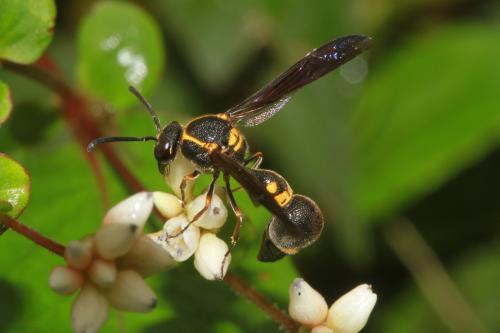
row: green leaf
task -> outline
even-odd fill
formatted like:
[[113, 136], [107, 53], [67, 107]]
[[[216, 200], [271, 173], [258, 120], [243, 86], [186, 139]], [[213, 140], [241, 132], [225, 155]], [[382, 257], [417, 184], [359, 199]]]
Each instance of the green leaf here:
[[56, 9], [55, 5], [53, 0], [3, 0], [1, 4], [0, 17], [0, 58], [6, 59], [15, 62], [25, 64], [31, 63], [37, 60], [44, 51], [52, 39]]
[[137, 99], [126, 90], [129, 85], [137, 87], [142, 93], [147, 94], [158, 82], [164, 66], [165, 59], [161, 35], [158, 27], [151, 17], [140, 8], [129, 3], [113, 1], [104, 1], [96, 4], [80, 26], [78, 33], [78, 75], [81, 85], [89, 92], [97, 97], [113, 103], [115, 107], [120, 108], [136, 103]]
[[12, 107], [12, 103], [10, 91], [8, 86], [4, 83], [0, 81], [0, 125], [6, 121], [9, 116], [11, 112]]
[[500, 100], [497, 95], [500, 84], [500, 64], [497, 59], [500, 54], [499, 27], [476, 25], [465, 25], [450, 27], [414, 38], [405, 48], [399, 49], [392, 57], [387, 57], [379, 69], [369, 75], [370, 79], [355, 114], [351, 131], [353, 138], [353, 206], [362, 217], [382, 217], [433, 189], [490, 151], [500, 142]]
[[30, 190], [30, 186], [29, 182], [30, 178], [26, 170], [17, 162], [3, 153], [0, 153], [0, 212], [4, 213], [11, 217], [16, 218], [20, 215], [28, 203]]

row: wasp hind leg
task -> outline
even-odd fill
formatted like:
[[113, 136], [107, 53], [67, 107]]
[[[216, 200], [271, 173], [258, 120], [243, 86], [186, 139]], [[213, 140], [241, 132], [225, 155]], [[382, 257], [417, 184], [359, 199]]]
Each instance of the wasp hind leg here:
[[257, 152], [252, 155], [244, 160], [244, 165], [246, 166], [250, 163], [254, 161], [255, 161], [251, 168], [252, 169], [258, 169], [263, 160], [263, 153], [261, 152]]
[[229, 247], [224, 256], [221, 267], [221, 276], [223, 276], [224, 267], [226, 262], [227, 258], [238, 241], [239, 237], [240, 230], [243, 220], [243, 214], [240, 208], [239, 208], [233, 195], [233, 192], [230, 187], [230, 175], [225, 173], [224, 174], [224, 180], [226, 188], [227, 196], [232, 209], [237, 219], [236, 224], [235, 224], [231, 238], [231, 243]]

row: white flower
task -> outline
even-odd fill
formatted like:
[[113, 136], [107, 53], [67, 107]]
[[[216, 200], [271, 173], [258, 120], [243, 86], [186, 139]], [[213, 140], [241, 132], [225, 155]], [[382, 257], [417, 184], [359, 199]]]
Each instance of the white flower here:
[[223, 260], [228, 250], [228, 247], [226, 243], [212, 233], [206, 232], [201, 236], [197, 251], [195, 253], [195, 257], [194, 264], [199, 273], [205, 278], [209, 280], [222, 280], [227, 272], [227, 269], [231, 260], [231, 253]]
[[306, 282], [301, 278], [297, 278], [291, 283], [289, 290], [289, 295], [290, 299], [289, 306], [289, 315], [295, 320], [306, 326], [312, 327], [313, 326], [319, 325], [326, 320], [328, 312], [328, 306], [324, 298]]
[[136, 225], [140, 233], [152, 210], [153, 206], [153, 196], [151, 192], [139, 192], [122, 201], [110, 209], [105, 216], [103, 222], [105, 224], [111, 223], [124, 224], [131, 224]]
[[371, 286], [364, 284], [355, 288], [340, 298], [330, 307], [327, 320], [328, 326], [336, 333], [357, 333], [364, 327], [374, 307], [377, 300], [377, 295], [372, 290]]
[[141, 232], [153, 208], [153, 194], [146, 192], [141, 192], [126, 199], [109, 210], [104, 219], [103, 224], [94, 236], [88, 236], [82, 241], [74, 241], [69, 243], [65, 250], [64, 256], [69, 267], [56, 267], [52, 272], [49, 279], [49, 285], [55, 291], [64, 295], [71, 294], [81, 287], [81, 291], [73, 303], [72, 312], [72, 325], [75, 332], [89, 333], [97, 332], [106, 319], [109, 305], [123, 311], [144, 312], [152, 310], [156, 304], [156, 296], [143, 280], [143, 276], [162, 270], [174, 263], [173, 259], [159, 246]]
[[107, 319], [109, 305], [107, 300], [91, 282], [86, 282], [80, 293], [74, 302], [72, 307], [71, 316], [72, 325], [74, 333], [90, 333], [97, 332]]
[[[170, 194], [155, 191], [154, 196], [155, 205], [165, 217], [170, 217], [165, 223], [162, 231], [146, 235], [169, 253], [173, 259], [179, 262], [186, 261], [195, 253], [195, 266], [203, 277], [210, 280], [220, 280], [225, 276], [231, 259], [230, 255], [224, 260], [228, 247], [226, 243], [214, 235], [227, 221], [228, 212], [221, 198], [215, 192], [208, 208], [197, 220], [190, 224], [194, 218], [205, 206], [207, 193], [205, 192], [192, 200], [187, 197], [185, 208], [183, 208], [179, 199]], [[207, 236], [200, 237], [202, 233]], [[174, 217], [169, 216], [179, 214]], [[180, 184], [179, 180], [176, 184]]]
[[115, 308], [119, 310], [131, 312], [148, 312], [152, 310], [156, 307], [157, 301], [156, 295], [154, 293], [139, 274], [131, 270], [125, 270], [119, 272], [115, 283], [106, 291], [106, 295], [111, 305]]
[[[194, 222], [194, 225], [208, 230], [212, 230], [217, 229], [223, 226], [226, 221], [228, 216], [228, 212], [222, 201], [218, 195], [214, 193], [211, 203], [207, 210]], [[206, 191], [204, 194], [200, 195], [188, 204], [186, 209], [187, 213], [187, 217], [190, 221], [204, 208], [206, 200]]]
[[[195, 169], [194, 165], [187, 159], [183, 155], [182, 153], [178, 153], [175, 158], [170, 164], [167, 169], [165, 173], [165, 180], [172, 190], [176, 196], [180, 198], [181, 196], [180, 186], [184, 176], [188, 175], [193, 173]], [[186, 201], [190, 200], [192, 196], [192, 190], [194, 185], [194, 181], [188, 181], [185, 188]]]
[[377, 297], [369, 285], [365, 284], [358, 286], [334, 302], [329, 309], [323, 297], [301, 278], [297, 278], [292, 283], [289, 290], [290, 298], [289, 309], [289, 313], [292, 318], [303, 325], [312, 328], [311, 333], [356, 333], [363, 329], [376, 303]]
[[84, 278], [80, 272], [64, 266], [56, 266], [52, 271], [49, 278], [49, 286], [58, 293], [64, 295], [69, 295], [73, 293], [80, 288], [83, 284]]
[[156, 191], [158, 192], [153, 192], [153, 199], [155, 207], [158, 209], [162, 216], [168, 219], [176, 216], [182, 213], [183, 209], [181, 200], [173, 194], [162, 192]]
[[309, 332], [312, 333], [334, 333], [330, 328], [326, 326], [320, 325], [321, 326], [316, 326]]
[[200, 236], [200, 229], [192, 224], [186, 230], [182, 231], [188, 224], [188, 221], [185, 215], [180, 215], [170, 219], [165, 223], [163, 231], [150, 235], [149, 235], [152, 239], [163, 247], [176, 261], [180, 262], [185, 261], [191, 257], [198, 247]]

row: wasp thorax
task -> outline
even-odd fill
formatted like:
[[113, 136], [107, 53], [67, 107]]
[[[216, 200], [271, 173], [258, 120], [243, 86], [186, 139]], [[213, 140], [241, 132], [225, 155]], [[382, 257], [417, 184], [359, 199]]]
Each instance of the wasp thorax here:
[[174, 121], [165, 127], [163, 129], [159, 135], [157, 142], [154, 149], [154, 154], [156, 159], [158, 163], [159, 171], [163, 174], [166, 168], [171, 161], [175, 158], [179, 142], [181, 137], [182, 131], [182, 127], [179, 123]]

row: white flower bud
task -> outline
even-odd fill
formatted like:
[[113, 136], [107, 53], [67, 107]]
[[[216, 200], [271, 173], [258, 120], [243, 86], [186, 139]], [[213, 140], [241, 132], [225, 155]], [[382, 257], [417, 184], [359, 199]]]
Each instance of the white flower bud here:
[[153, 206], [153, 197], [151, 192], [139, 192], [118, 203], [118, 204], [112, 207], [106, 214], [103, 221], [104, 224], [120, 223], [121, 224], [132, 224], [137, 226], [141, 232], [144, 225], [151, 213]]
[[123, 255], [129, 251], [133, 245], [138, 235], [138, 227], [134, 224], [104, 224], [97, 232], [95, 236], [95, 243], [96, 251], [103, 259], [113, 259]]
[[122, 311], [135, 312], [148, 312], [152, 310], [156, 307], [157, 301], [156, 295], [137, 272], [130, 270], [122, 270], [124, 271], [119, 271], [115, 282], [111, 288], [107, 290], [106, 294], [111, 305], [117, 309]]
[[69, 295], [73, 293], [82, 286], [84, 280], [82, 275], [78, 272], [74, 270], [64, 266], [56, 266], [52, 271], [49, 278], [49, 285], [51, 289], [58, 293], [62, 295]]
[[[188, 175], [194, 172], [195, 168], [193, 164], [183, 156], [183, 154], [179, 151], [176, 155], [175, 159], [171, 162], [166, 171], [165, 175], [165, 179], [167, 183], [170, 187], [176, 196], [180, 198], [181, 194], [180, 186], [184, 176]], [[185, 189], [186, 201], [190, 200], [192, 196], [192, 190], [194, 185], [194, 181], [187, 181]]]
[[[200, 237], [200, 231], [198, 227], [191, 225], [183, 232], [181, 232], [188, 224], [188, 222], [185, 215], [180, 215], [170, 219], [165, 223], [163, 231], [154, 235], [152, 239], [163, 247], [176, 261], [181, 262], [190, 258], [197, 249]], [[174, 236], [177, 235], [179, 236], [170, 238], [169, 236]]]
[[289, 296], [290, 300], [289, 305], [289, 313], [292, 318], [302, 324], [310, 327], [322, 324], [326, 319], [328, 312], [328, 306], [324, 298], [305, 281], [301, 278], [296, 278], [289, 287]]
[[72, 311], [71, 316], [73, 331], [76, 333], [92, 333], [97, 332], [104, 323], [107, 318], [108, 312], [108, 302], [105, 298], [92, 283], [88, 282], [83, 287], [80, 293], [77, 297], [72, 306]]
[[153, 198], [154, 204], [158, 210], [159, 210], [163, 217], [167, 219], [174, 217], [180, 214], [183, 210], [182, 204], [181, 200], [174, 195], [169, 193], [161, 192], [153, 192]]
[[65, 249], [64, 255], [65, 259], [69, 266], [78, 270], [82, 270], [86, 268], [90, 263], [92, 256], [92, 247], [90, 242], [76, 241], [72, 241], [68, 243]]
[[327, 325], [336, 333], [357, 333], [364, 327], [375, 305], [378, 296], [372, 291], [371, 286], [364, 284], [355, 288], [341, 297], [330, 307], [327, 320]]
[[334, 333], [329, 327], [320, 325], [322, 326], [316, 326], [309, 332], [312, 333]]
[[[118, 258], [117, 261], [118, 266], [122, 269], [128, 269], [133, 270], [145, 277], [166, 269], [174, 265], [175, 261], [169, 253], [160, 245], [151, 239], [149, 235], [142, 235], [134, 244], [130, 251], [123, 256]], [[164, 234], [161, 230], [159, 233]], [[154, 237], [154, 233], [150, 236]]]
[[224, 267], [222, 268], [224, 257], [228, 249], [227, 244], [212, 233], [207, 232], [201, 236], [197, 251], [195, 253], [194, 265], [200, 274], [205, 278], [209, 280], [222, 280], [226, 274], [231, 258], [231, 254], [228, 255], [224, 263]]
[[[193, 223], [195, 225], [201, 228], [212, 230], [217, 229], [223, 226], [227, 219], [228, 213], [227, 209], [224, 205], [223, 201], [214, 193], [211, 204], [205, 213]], [[187, 215], [188, 220], [190, 221], [194, 218], [196, 214], [202, 210], [205, 205], [206, 197], [206, 191], [204, 194], [200, 195], [188, 204], [186, 209]]]
[[108, 288], [114, 283], [116, 278], [117, 272], [114, 262], [107, 261], [100, 259], [94, 259], [90, 265], [88, 273], [93, 282], [100, 287], [104, 288]]

